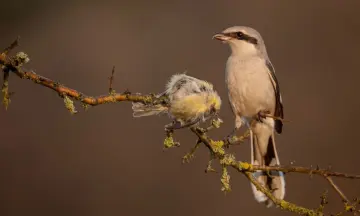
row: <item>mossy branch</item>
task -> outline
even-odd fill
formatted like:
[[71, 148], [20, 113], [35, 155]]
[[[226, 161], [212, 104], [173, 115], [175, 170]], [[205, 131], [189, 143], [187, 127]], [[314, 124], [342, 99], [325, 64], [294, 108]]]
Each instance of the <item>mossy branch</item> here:
[[[274, 197], [269, 189], [262, 186], [254, 177], [252, 173], [260, 170], [269, 172], [272, 171], [281, 171], [285, 173], [301, 173], [311, 175], [318, 175], [325, 178], [339, 195], [344, 203], [344, 212], [351, 212], [355, 214], [360, 211], [355, 208], [360, 204], [360, 200], [356, 199], [352, 203], [334, 182], [331, 177], [338, 177], [352, 179], [360, 179], [360, 175], [352, 175], [338, 172], [334, 172], [329, 169], [311, 168], [296, 166], [258, 166], [245, 162], [236, 160], [235, 156], [226, 152], [226, 149], [235, 144], [243, 143], [249, 136], [249, 130], [242, 137], [234, 137], [229, 141], [226, 139], [217, 141], [210, 138], [207, 134], [208, 131], [218, 128], [223, 121], [219, 120], [213, 120], [211, 126], [207, 128], [193, 127], [189, 129], [199, 138], [196, 144], [187, 155], [184, 156], [183, 162], [189, 162], [194, 157], [195, 151], [199, 148], [200, 144], [204, 144], [210, 152], [210, 157], [206, 172], [215, 171], [211, 165], [214, 160], [218, 160], [222, 168], [221, 182], [223, 191], [227, 192], [231, 190], [230, 181], [230, 176], [228, 172], [228, 168], [233, 168], [244, 175], [258, 190], [262, 192], [279, 207], [282, 209], [302, 215], [324, 215], [323, 211], [327, 201], [327, 195], [325, 192], [321, 197], [321, 202], [318, 209], [310, 209], [284, 200], [280, 200]], [[109, 78], [109, 94], [95, 97], [86, 95], [74, 89], [65, 86], [48, 78], [39, 75], [31, 71], [22, 71], [21, 66], [29, 61], [27, 54], [20, 52], [13, 56], [9, 56], [9, 52], [18, 45], [18, 39], [7, 48], [0, 54], [0, 65], [3, 72], [3, 80], [2, 91], [4, 96], [3, 100], [6, 110], [10, 102], [9, 81], [9, 75], [14, 74], [23, 79], [31, 80], [35, 83], [46, 87], [56, 92], [63, 98], [66, 108], [73, 114], [77, 113], [73, 100], [81, 102], [85, 108], [102, 104], [126, 101], [133, 102], [140, 102], [148, 104], [168, 106], [168, 98], [164, 97], [157, 97], [153, 94], [133, 94], [127, 90], [122, 93], [117, 93], [113, 90], [112, 86], [114, 78], [114, 67]], [[174, 131], [167, 131], [164, 143], [164, 148], [177, 147], [181, 145], [173, 139]]]

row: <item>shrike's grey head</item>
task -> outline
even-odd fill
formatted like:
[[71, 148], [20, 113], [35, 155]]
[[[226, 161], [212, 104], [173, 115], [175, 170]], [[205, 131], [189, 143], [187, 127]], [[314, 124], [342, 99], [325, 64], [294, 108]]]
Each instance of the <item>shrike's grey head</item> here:
[[224, 30], [220, 33], [214, 35], [213, 38], [221, 41], [225, 43], [229, 44], [232, 51], [232, 55], [239, 55], [243, 56], [260, 55], [267, 56], [266, 49], [264, 42], [259, 32], [252, 28], [244, 26], [234, 26]]

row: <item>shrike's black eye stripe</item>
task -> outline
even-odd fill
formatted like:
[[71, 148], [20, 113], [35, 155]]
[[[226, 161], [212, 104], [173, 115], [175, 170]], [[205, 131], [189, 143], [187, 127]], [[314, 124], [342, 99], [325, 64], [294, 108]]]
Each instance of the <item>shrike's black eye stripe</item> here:
[[233, 32], [231, 33], [226, 33], [225, 35], [236, 39], [239, 40], [243, 40], [253, 44], [256, 45], [258, 44], [258, 40], [255, 38], [243, 33], [244, 32]]

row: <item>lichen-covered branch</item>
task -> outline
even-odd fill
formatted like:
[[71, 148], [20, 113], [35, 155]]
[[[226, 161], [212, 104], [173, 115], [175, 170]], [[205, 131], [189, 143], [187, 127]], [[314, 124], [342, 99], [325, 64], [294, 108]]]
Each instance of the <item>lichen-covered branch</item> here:
[[118, 102], [125, 101], [138, 102], [142, 102], [148, 104], [163, 104], [165, 107], [167, 104], [167, 97], [157, 97], [153, 94], [144, 95], [138, 94], [132, 94], [128, 91], [121, 93], [117, 93], [112, 89], [113, 75], [109, 78], [110, 85], [109, 90], [110, 91], [108, 95], [97, 96], [97, 97], [88, 96], [74, 89], [65, 86], [48, 78], [39, 75], [34, 72], [30, 71], [24, 71], [21, 69], [21, 65], [28, 62], [29, 60], [28, 56], [22, 52], [19, 53], [13, 57], [8, 56], [9, 51], [14, 48], [18, 45], [17, 39], [12, 45], [7, 48], [0, 56], [0, 64], [4, 72], [4, 79], [3, 90], [5, 97], [4, 96], [4, 102], [7, 108], [8, 102], [5, 102], [9, 100], [8, 87], [8, 81], [9, 71], [23, 79], [31, 80], [35, 83], [44, 86], [53, 90], [58, 93], [62, 97], [66, 96], [70, 98], [81, 102], [86, 105], [96, 106], [101, 104]]
[[[242, 136], [238, 137], [234, 137], [230, 140], [226, 139], [217, 141], [210, 138], [207, 134], [210, 130], [218, 128], [222, 122], [221, 120], [213, 120], [211, 126], [206, 128], [194, 127], [189, 129], [199, 138], [195, 145], [190, 152], [183, 157], [183, 162], [189, 162], [194, 156], [195, 152], [202, 143], [209, 149], [210, 157], [206, 172], [213, 171], [212, 163], [217, 160], [220, 164], [222, 168], [221, 182], [222, 186], [221, 190], [227, 192], [231, 190], [230, 179], [228, 168], [232, 168], [243, 174], [257, 189], [265, 194], [274, 204], [282, 209], [299, 214], [312, 216], [315, 215], [324, 215], [323, 210], [327, 203], [326, 194], [321, 196], [321, 202], [319, 208], [315, 209], [306, 208], [301, 206], [284, 200], [280, 200], [274, 197], [269, 189], [265, 188], [254, 178], [253, 173], [260, 170], [268, 172], [273, 171], [281, 171], [285, 173], [301, 173], [311, 175], [317, 175], [325, 178], [339, 195], [344, 203], [344, 212], [360, 212], [355, 208], [360, 202], [358, 199], [352, 203], [349, 200], [332, 179], [331, 177], [338, 177], [352, 179], [360, 179], [360, 175], [352, 175], [333, 171], [329, 169], [311, 168], [296, 166], [258, 166], [245, 162], [236, 160], [235, 155], [225, 152], [230, 146], [241, 143], [249, 137], [249, 130]], [[18, 45], [18, 39], [0, 54], [0, 65], [3, 72], [3, 78], [2, 91], [4, 96], [3, 101], [6, 109], [10, 103], [9, 80], [9, 75], [15, 75], [23, 79], [31, 80], [35, 83], [46, 87], [58, 93], [63, 99], [66, 107], [72, 114], [77, 113], [73, 100], [81, 102], [85, 107], [90, 106], [94, 106], [102, 104], [126, 101], [135, 102], [141, 102], [145, 104], [150, 104], [168, 106], [168, 98], [164, 97], [157, 97], [153, 94], [133, 94], [128, 91], [121, 93], [116, 93], [112, 86], [114, 78], [114, 67], [109, 78], [109, 91], [106, 95], [94, 97], [86, 95], [74, 89], [65, 86], [48, 78], [39, 75], [31, 71], [22, 71], [21, 66], [29, 61], [28, 56], [21, 51], [14, 56], [9, 56], [9, 52]], [[179, 146], [179, 143], [173, 140], [174, 131], [167, 131], [164, 143], [164, 148]], [[268, 115], [265, 117], [273, 117]]]
[[[324, 202], [323, 201], [318, 209], [309, 209], [284, 200], [276, 199], [269, 190], [265, 188], [253, 177], [252, 173], [259, 170], [266, 171], [281, 171], [285, 173], [295, 172], [296, 173], [302, 173], [312, 175], [318, 175], [323, 177], [330, 181], [331, 185], [340, 195], [345, 205], [344, 208], [345, 212], [356, 212], [356, 202], [350, 203], [349, 201], [334, 182], [330, 178], [330, 176], [354, 179], [360, 179], [360, 175], [353, 175], [331, 171], [327, 169], [321, 169], [317, 167], [316, 169], [294, 166], [256, 166], [246, 162], [236, 160], [234, 155], [225, 153], [224, 149], [225, 145], [225, 141], [215, 141], [208, 137], [201, 128], [192, 128], [191, 130], [194, 132], [210, 151], [210, 152], [218, 158], [223, 168], [231, 167], [244, 174], [247, 178], [250, 181], [254, 184], [256, 188], [262, 192], [273, 201], [276, 205], [282, 209], [304, 215], [323, 215]], [[223, 185], [222, 190], [230, 189], [229, 181], [229, 177], [220, 179]], [[245, 138], [241, 137], [238, 139], [242, 140]]]

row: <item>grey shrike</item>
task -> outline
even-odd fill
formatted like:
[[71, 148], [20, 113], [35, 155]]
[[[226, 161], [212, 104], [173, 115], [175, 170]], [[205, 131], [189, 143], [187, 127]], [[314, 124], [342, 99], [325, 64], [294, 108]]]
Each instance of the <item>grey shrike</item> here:
[[[267, 54], [266, 48], [263, 40], [260, 34], [255, 30], [249, 27], [241, 26], [235, 26], [226, 29], [221, 33], [215, 35], [212, 37], [230, 45], [231, 53], [226, 64], [226, 83], [230, 102], [235, 118], [235, 131], [240, 128], [243, 123], [250, 127], [251, 157], [251, 163], [255, 165], [272, 166], [281, 164], [280, 163], [276, 148], [274, 136], [275, 131], [280, 134], [282, 131], [282, 121], [267, 117], [259, 117], [261, 112], [268, 112], [272, 116], [283, 118], [283, 106], [279, 86], [274, 69]], [[264, 186], [271, 190], [273, 195], [279, 199], [283, 199], [285, 195], [285, 182], [283, 172], [276, 171], [269, 173], [259, 171], [254, 173], [254, 177]], [[251, 184], [255, 198], [259, 202], [264, 203], [269, 207], [273, 205], [272, 201], [261, 192], [257, 190], [253, 184]], [[249, 125], [249, 119], [258, 118], [255, 124]]]

